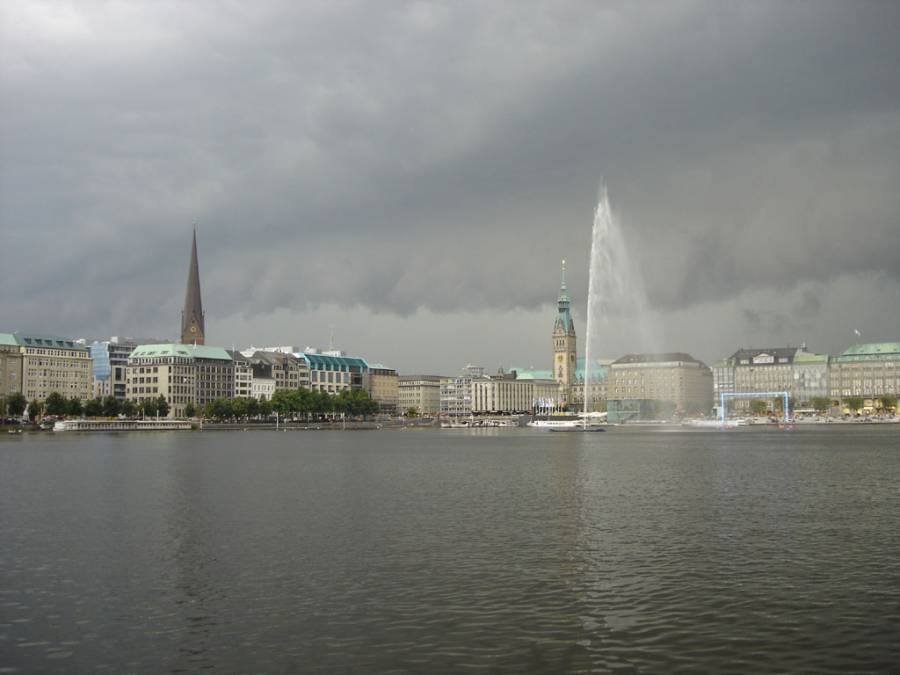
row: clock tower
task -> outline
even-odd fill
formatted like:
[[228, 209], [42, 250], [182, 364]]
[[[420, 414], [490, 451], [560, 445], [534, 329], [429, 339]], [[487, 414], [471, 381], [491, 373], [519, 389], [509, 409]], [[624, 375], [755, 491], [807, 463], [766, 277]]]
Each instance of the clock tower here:
[[576, 351], [576, 335], [570, 311], [570, 299], [567, 292], [565, 277], [565, 260], [562, 260], [562, 276], [560, 292], [558, 300], [558, 312], [554, 325], [552, 338], [553, 342], [553, 375], [559, 386], [560, 396], [560, 401], [564, 404], [571, 402], [571, 388], [574, 382], [577, 364]]
[[202, 305], [197, 251], [196, 230], [194, 228], [191, 254], [184, 307], [182, 312], [181, 331], [181, 343], [188, 344], [203, 345], [205, 341], [205, 316]]

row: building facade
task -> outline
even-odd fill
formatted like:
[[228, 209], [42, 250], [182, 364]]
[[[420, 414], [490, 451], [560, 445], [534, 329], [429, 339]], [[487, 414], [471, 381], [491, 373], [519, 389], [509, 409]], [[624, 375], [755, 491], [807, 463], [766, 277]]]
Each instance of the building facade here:
[[369, 364], [367, 380], [369, 395], [378, 403], [380, 412], [387, 414], [396, 414], [399, 406], [399, 379], [397, 371], [382, 364]]
[[689, 414], [706, 414], [711, 411], [713, 403], [712, 371], [705, 364], [686, 353], [662, 353], [658, 354], [630, 354], [622, 357], [611, 364], [608, 388], [608, 409], [610, 422], [621, 422], [633, 419], [664, 418]]
[[335, 394], [345, 389], [369, 389], [368, 377], [369, 366], [363, 358], [345, 356], [337, 353], [322, 353], [306, 351], [296, 355], [305, 361], [309, 371], [309, 389]]
[[[22, 393], [22, 369], [23, 359], [20, 346], [14, 335], [9, 333], [0, 333], [0, 398], [4, 399], [15, 393]], [[0, 410], [0, 416], [5, 415], [6, 409]]]
[[[90, 399], [92, 374], [90, 351], [84, 346], [71, 339], [53, 336], [12, 333], [12, 338], [18, 345], [21, 358], [21, 393], [30, 401], [36, 399], [42, 401], [50, 394], [56, 392], [67, 398], [75, 397], [84, 400]], [[7, 368], [14, 372], [17, 367], [15, 360], [7, 356]]]
[[831, 359], [828, 378], [830, 396], [835, 401], [845, 401], [850, 398], [864, 398], [864, 408], [875, 409], [881, 407], [880, 398], [900, 395], [900, 342], [854, 345]]
[[436, 375], [407, 375], [398, 377], [398, 409], [401, 414], [405, 414], [408, 410], [414, 410], [419, 416], [435, 416], [440, 413], [441, 393], [441, 377]]
[[[276, 391], [276, 385], [275, 380], [270, 376], [265, 376], [263, 373], [264, 368], [262, 368], [260, 374], [257, 376], [257, 366], [253, 365], [254, 375], [251, 384], [251, 396], [258, 400], [271, 400]], [[271, 374], [271, 367], [268, 372]]]
[[92, 393], [94, 397], [112, 396], [120, 401], [125, 400], [127, 387], [126, 375], [128, 358], [133, 350], [138, 346], [138, 342], [131, 340], [122, 340], [115, 336], [106, 341], [95, 341], [89, 346], [92, 362]]
[[492, 376], [484, 376], [472, 379], [471, 384], [471, 414], [517, 414], [532, 411], [534, 404], [534, 389], [533, 380], [521, 380], [516, 378], [515, 373], [502, 373]]
[[194, 367], [192, 354], [186, 345], [158, 344], [156, 345], [140, 345], [133, 350], [129, 357], [126, 369], [126, 397], [139, 403], [164, 396], [169, 405], [169, 417], [184, 417], [187, 404], [196, 404], [196, 373]]
[[169, 417], [184, 417], [187, 404], [200, 405], [218, 398], [232, 398], [234, 385], [234, 367], [230, 356], [224, 348], [201, 345], [165, 344], [140, 345], [130, 354], [126, 370], [126, 397], [139, 402], [163, 396], [170, 406]]
[[824, 398], [830, 395], [828, 383], [829, 363], [829, 355], [809, 352], [801, 349], [794, 356], [792, 377], [793, 381], [791, 392], [797, 406], [809, 404], [815, 398]]
[[240, 397], [245, 398], [252, 396], [252, 389], [253, 373], [252, 364], [249, 358], [244, 356], [241, 352], [233, 350], [227, 350], [228, 353], [232, 360], [234, 369], [234, 389], [232, 397], [236, 398]]
[[189, 350], [193, 353], [196, 383], [196, 404], [202, 405], [220, 398], [230, 399], [234, 397], [235, 385], [234, 376], [235, 370], [234, 363], [228, 351], [222, 348], [203, 345], [189, 345]]
[[484, 367], [468, 364], [455, 376], [441, 377], [440, 385], [441, 389], [440, 416], [458, 417], [470, 416], [472, 412], [472, 383], [474, 379], [484, 377]]
[[714, 401], [720, 401], [720, 394], [727, 393], [734, 393], [735, 389], [735, 372], [734, 365], [731, 359], [727, 358], [716, 361], [712, 367]]
[[275, 390], [297, 390], [301, 388], [310, 388], [310, 372], [305, 360], [292, 354], [278, 351], [256, 351], [249, 359], [252, 369], [253, 379], [262, 378], [271, 378], [275, 383]]

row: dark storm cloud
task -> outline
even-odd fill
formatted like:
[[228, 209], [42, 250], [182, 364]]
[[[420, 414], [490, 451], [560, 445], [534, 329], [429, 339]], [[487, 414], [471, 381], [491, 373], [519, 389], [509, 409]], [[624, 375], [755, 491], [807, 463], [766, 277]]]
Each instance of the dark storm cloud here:
[[[537, 309], [554, 299], [558, 259], [569, 257], [573, 296], [585, 297], [590, 217], [602, 175], [645, 280], [652, 309], [674, 315], [702, 303], [733, 303], [748, 310], [736, 321], [769, 327], [798, 312], [809, 327], [828, 309], [815, 303], [820, 287], [877, 273], [900, 284], [900, 80], [896, 76], [900, 14], [894, 3], [383, 3], [193, 3], [4, 5], [0, 42], [0, 215], [4, 309], [15, 325], [70, 333], [171, 332], [182, 296], [191, 223], [198, 221], [206, 307], [221, 318], [265, 316], [276, 310], [312, 311], [322, 303], [407, 316], [424, 309], [439, 316], [498, 309]], [[753, 308], [748, 293], [800, 294], [804, 300], [773, 308]]]

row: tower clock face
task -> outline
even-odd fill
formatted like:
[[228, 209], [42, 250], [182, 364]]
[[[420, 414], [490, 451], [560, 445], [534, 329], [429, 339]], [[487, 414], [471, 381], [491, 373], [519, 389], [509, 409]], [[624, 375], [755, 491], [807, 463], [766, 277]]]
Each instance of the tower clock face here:
[[198, 328], [194, 325], [193, 324], [190, 328], [190, 332], [192, 333], [196, 333], [197, 329]]

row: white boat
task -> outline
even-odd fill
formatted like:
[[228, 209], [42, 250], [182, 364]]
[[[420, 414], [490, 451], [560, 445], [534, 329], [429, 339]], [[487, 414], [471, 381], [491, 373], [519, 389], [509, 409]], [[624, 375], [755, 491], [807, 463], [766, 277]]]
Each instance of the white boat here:
[[53, 427], [53, 431], [58, 432], [83, 431], [152, 431], [192, 430], [191, 422], [180, 420], [94, 420], [78, 419], [76, 420], [65, 420], [57, 421]]
[[584, 426], [582, 420], [574, 419], [564, 418], [562, 419], [536, 419], [528, 423], [528, 426], [540, 429], [548, 430], [553, 429], [571, 429]]
[[604, 426], [588, 423], [586, 424], [584, 419], [569, 417], [562, 417], [557, 419], [536, 419], [528, 423], [530, 427], [545, 431], [558, 432], [602, 432], [606, 430]]

